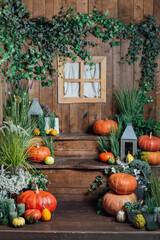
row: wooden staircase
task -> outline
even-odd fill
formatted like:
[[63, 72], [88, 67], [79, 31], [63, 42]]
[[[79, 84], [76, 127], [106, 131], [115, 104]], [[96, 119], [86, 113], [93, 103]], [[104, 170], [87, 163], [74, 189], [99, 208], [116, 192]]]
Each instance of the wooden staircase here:
[[[26, 224], [22, 229], [15, 229], [5, 226], [0, 226], [0, 239], [9, 240], [11, 239], [16, 240], [19, 238], [26, 240], [33, 239], [48, 240], [52, 239], [59, 240], [105, 240], [109, 239], [116, 240], [136, 240], [134, 239], [156, 240], [160, 239], [160, 231], [158, 230], [154, 232], [148, 232], [143, 229], [141, 230], [137, 230], [127, 223], [117, 223], [114, 217], [107, 215], [102, 215], [98, 216], [96, 213], [97, 200], [100, 194], [103, 190], [103, 186], [99, 190], [91, 195], [88, 193], [88, 189], [97, 175], [102, 175], [101, 170], [110, 166], [98, 161], [97, 140], [95, 136], [87, 134], [86, 135], [78, 134], [73, 135], [69, 134], [65, 134], [58, 137], [55, 142], [54, 145], [56, 159], [54, 165], [34, 164], [34, 167], [42, 170], [44, 174], [48, 175], [49, 184], [48, 185], [48, 190], [57, 197], [58, 204], [51, 221], [45, 223], [40, 221], [36, 224]], [[154, 167], [153, 171], [157, 173], [159, 172], [159, 167]]]

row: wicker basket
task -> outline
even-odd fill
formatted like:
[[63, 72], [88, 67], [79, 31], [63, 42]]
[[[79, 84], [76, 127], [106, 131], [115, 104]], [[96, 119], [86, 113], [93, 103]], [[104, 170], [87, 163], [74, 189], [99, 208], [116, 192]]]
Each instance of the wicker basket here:
[[28, 143], [27, 148], [28, 148], [32, 146], [36, 146], [37, 143], [39, 146], [45, 146], [45, 144], [44, 140], [40, 137], [33, 137]]

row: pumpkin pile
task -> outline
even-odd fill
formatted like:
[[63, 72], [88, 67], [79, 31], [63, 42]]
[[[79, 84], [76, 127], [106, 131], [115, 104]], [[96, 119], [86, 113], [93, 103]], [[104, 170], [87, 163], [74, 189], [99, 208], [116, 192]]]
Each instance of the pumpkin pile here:
[[36, 187], [36, 191], [29, 190], [25, 192], [24, 192], [19, 196], [17, 200], [17, 204], [23, 203], [24, 205], [25, 203], [26, 212], [25, 210], [24, 218], [30, 223], [34, 223], [40, 220], [40, 219], [43, 221], [49, 221], [51, 218], [51, 213], [55, 210], [57, 205], [57, 201], [55, 197], [50, 193], [45, 191], [39, 190], [38, 191], [38, 187]]
[[116, 216], [120, 210], [122, 210], [123, 207], [126, 202], [131, 202], [129, 203], [137, 202], [137, 198], [134, 192], [136, 190], [137, 186], [137, 182], [134, 176], [131, 175], [126, 173], [115, 173], [110, 176], [108, 180], [109, 186], [111, 190], [104, 195], [103, 200], [103, 207], [106, 212], [112, 215]]
[[143, 150], [140, 154], [141, 159], [147, 162], [151, 165], [156, 165], [160, 164], [160, 139], [158, 137], [152, 136], [152, 133], [150, 133], [150, 136], [146, 135], [144, 135], [140, 136], [138, 140], [138, 144], [140, 149]]

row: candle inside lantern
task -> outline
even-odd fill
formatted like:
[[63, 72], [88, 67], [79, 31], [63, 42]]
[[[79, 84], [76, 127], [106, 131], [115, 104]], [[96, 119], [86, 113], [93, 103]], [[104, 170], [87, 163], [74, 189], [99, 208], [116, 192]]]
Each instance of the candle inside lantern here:
[[9, 217], [10, 223], [11, 225], [13, 221], [16, 217], [17, 218], [18, 215], [17, 212], [13, 211], [9, 213]]
[[23, 216], [25, 212], [25, 204], [21, 203], [22, 204], [18, 204], [17, 207], [18, 214], [19, 216]]

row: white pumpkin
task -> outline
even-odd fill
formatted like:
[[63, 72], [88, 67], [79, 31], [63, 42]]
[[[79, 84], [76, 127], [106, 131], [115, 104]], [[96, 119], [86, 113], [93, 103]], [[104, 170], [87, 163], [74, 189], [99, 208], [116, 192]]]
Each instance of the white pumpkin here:
[[127, 218], [125, 211], [121, 210], [119, 210], [116, 216], [117, 221], [120, 222], [125, 222], [126, 220], [126, 216]]

